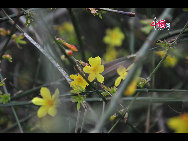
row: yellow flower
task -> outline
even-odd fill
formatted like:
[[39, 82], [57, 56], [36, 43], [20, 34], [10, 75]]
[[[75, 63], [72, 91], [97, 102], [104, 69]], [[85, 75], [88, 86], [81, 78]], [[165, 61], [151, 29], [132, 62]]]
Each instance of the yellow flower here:
[[72, 23], [68, 22], [64, 22], [63, 24], [55, 26], [55, 28], [54, 26], [55, 30], [57, 30], [60, 36], [64, 39], [69, 43], [72, 44], [77, 45], [77, 40], [76, 35], [74, 31], [74, 25], [73, 27]]
[[[164, 62], [164, 66], [167, 67], [174, 67], [177, 63], [178, 62], [177, 58], [170, 56], [172, 55], [167, 55], [167, 56]], [[156, 54], [162, 58], [165, 56], [166, 52], [164, 51], [157, 51]]]
[[125, 95], [127, 96], [131, 96], [132, 95], [136, 92], [137, 84], [137, 79], [134, 79], [129, 85], [125, 91]]
[[101, 65], [101, 58], [98, 56], [94, 58], [90, 57], [88, 61], [90, 62], [88, 63], [92, 66], [85, 66], [83, 69], [83, 70], [85, 73], [89, 73], [88, 79], [91, 83], [96, 77], [97, 79], [100, 83], [103, 83], [104, 79], [104, 77], [99, 73], [102, 73], [104, 70], [104, 65]]
[[168, 118], [167, 125], [177, 133], [188, 133], [188, 114], [184, 114], [186, 113], [182, 114], [179, 116], [173, 117], [169, 119]]
[[44, 87], [42, 87], [40, 91], [40, 93], [42, 97], [43, 98], [36, 97], [32, 99], [32, 102], [33, 104], [41, 106], [38, 111], [37, 114], [38, 117], [40, 118], [46, 116], [47, 113], [52, 116], [54, 117], [57, 113], [56, 107], [58, 106], [60, 102], [59, 97], [59, 91], [60, 90], [56, 89], [54, 94], [53, 95], [52, 97], [51, 94], [48, 88]]
[[75, 80], [71, 82], [71, 87], [74, 89], [75, 86], [79, 87], [79, 86], [83, 88], [84, 90], [85, 88], [85, 87], [89, 85], [83, 77], [79, 74], [77, 75], [70, 75], [70, 78]]
[[123, 81], [126, 77], [128, 73], [128, 71], [133, 65], [134, 64], [130, 65], [127, 69], [125, 67], [121, 66], [120, 65], [117, 69], [117, 72], [119, 75], [120, 76], [116, 79], [115, 84], [116, 87], [119, 86], [120, 83], [123, 78]]
[[117, 117], [116, 112], [115, 114], [110, 116], [110, 121], [114, 121], [116, 118]]
[[106, 62], [108, 62], [113, 60], [116, 59], [118, 54], [115, 48], [113, 47], [107, 47], [106, 52], [104, 56], [105, 63]]
[[69, 22], [65, 22], [61, 25], [57, 26], [55, 26], [56, 31], [57, 29], [60, 35], [64, 34], [64, 32], [74, 32], [74, 28], [72, 24]]
[[121, 32], [120, 28], [116, 27], [113, 29], [108, 29], [106, 30], [106, 34], [104, 38], [103, 39], [104, 43], [105, 43], [110, 46], [117, 46], [117, 47], [122, 45], [123, 40], [124, 38], [124, 34]]

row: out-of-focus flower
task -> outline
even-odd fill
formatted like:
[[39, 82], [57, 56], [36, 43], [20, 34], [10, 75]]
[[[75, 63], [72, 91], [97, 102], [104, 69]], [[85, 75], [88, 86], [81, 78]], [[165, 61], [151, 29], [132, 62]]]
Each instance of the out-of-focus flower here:
[[10, 30], [5, 30], [4, 28], [0, 28], [0, 35], [3, 36], [8, 36], [10, 34]]
[[120, 76], [116, 79], [115, 84], [116, 87], [119, 86], [120, 83], [123, 78], [123, 81], [126, 77], [128, 73], [128, 71], [133, 65], [134, 64], [130, 65], [127, 69], [125, 67], [121, 66], [120, 65], [117, 69], [117, 72], [119, 75]]
[[0, 103], [6, 104], [7, 103], [10, 101], [10, 94], [2, 94], [4, 95], [0, 95]]
[[52, 97], [51, 94], [48, 88], [44, 87], [42, 87], [40, 91], [40, 93], [42, 97], [43, 98], [36, 97], [32, 99], [32, 102], [33, 104], [41, 106], [38, 111], [37, 114], [38, 117], [41, 118], [47, 115], [48, 113], [49, 115], [54, 117], [57, 113], [57, 109], [56, 109], [59, 104], [60, 104], [59, 95], [59, 91], [60, 90], [56, 89], [54, 94], [53, 95]]
[[97, 8], [88, 8], [93, 15], [97, 15], [97, 11], [99, 11], [95, 9]]
[[23, 41], [24, 37], [24, 35], [22, 34], [17, 35], [19, 34], [13, 34], [11, 37], [16, 44], [18, 48], [21, 48], [20, 44], [24, 45], [24, 44], [28, 43], [24, 40]]
[[153, 28], [151, 25], [151, 24], [153, 20], [151, 19], [146, 19], [139, 21], [144, 25], [141, 29], [141, 31], [145, 33], [145, 34], [149, 34]]
[[71, 50], [65, 50], [67, 55], [70, 56], [74, 55], [73, 54], [73, 51]]
[[116, 59], [118, 54], [115, 48], [113, 47], [107, 47], [106, 52], [104, 56], [105, 63], [106, 62], [108, 62], [113, 60]]
[[134, 80], [133, 78], [133, 80], [129, 85], [125, 91], [125, 95], [127, 96], [131, 96], [132, 95], [136, 92], [137, 84], [138, 81], [136, 77]]
[[8, 54], [4, 54], [2, 57], [3, 59], [7, 59], [9, 62], [12, 62], [12, 56]]
[[184, 113], [185, 114], [181, 114], [180, 116], [173, 117], [169, 119], [168, 118], [167, 124], [169, 127], [177, 133], [188, 133], [188, 114]]
[[65, 31], [66, 32], [74, 32], [74, 28], [73, 25], [69, 22], [65, 22], [61, 25], [55, 26], [55, 29], [60, 33], [58, 34], [63, 35]]
[[73, 27], [72, 23], [68, 22], [64, 22], [63, 24], [55, 26], [55, 28], [54, 26], [55, 30], [57, 30], [60, 36], [68, 42], [75, 45], [77, 44], [77, 40], [76, 35], [74, 31], [74, 27]]
[[88, 61], [90, 62], [88, 63], [92, 66], [85, 66], [83, 69], [83, 70], [85, 73], [89, 73], [88, 79], [91, 83], [96, 77], [98, 82], [99, 81], [101, 83], [103, 83], [104, 79], [104, 77], [99, 73], [102, 73], [104, 70], [104, 65], [101, 65], [101, 58], [98, 56], [94, 58], [90, 57]]
[[[164, 61], [164, 66], [167, 67], [173, 67], [177, 64], [178, 60], [177, 58], [170, 55], [168, 55]], [[166, 52], [164, 51], [157, 51], [156, 54], [162, 58], [165, 56]]]
[[78, 87], [80, 87], [84, 89], [87, 88], [85, 87], [89, 85], [83, 77], [79, 74], [77, 75], [70, 75], [70, 78], [75, 80], [71, 82], [71, 86], [73, 89], [77, 86]]
[[123, 41], [123, 40], [125, 37], [123, 33], [120, 29], [119, 27], [115, 27], [114, 29], [108, 29], [106, 30], [106, 34], [104, 38], [103, 39], [104, 43], [105, 43], [109, 46], [111, 46], [118, 47], [122, 45]]
[[110, 116], [110, 121], [114, 121], [116, 119], [117, 115], [116, 113]]

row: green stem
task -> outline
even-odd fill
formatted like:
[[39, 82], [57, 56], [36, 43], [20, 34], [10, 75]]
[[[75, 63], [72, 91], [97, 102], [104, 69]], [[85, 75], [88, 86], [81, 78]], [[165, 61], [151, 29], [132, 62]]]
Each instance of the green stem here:
[[[20, 132], [23, 133], [23, 130], [20, 123], [17, 115], [15, 110], [13, 106], [11, 104], [11, 108], [17, 123], [19, 128]], [[3, 88], [5, 93], [7, 94], [8, 92], [5, 84], [4, 83]], [[3, 78], [0, 72], [0, 79], [3, 80]]]
[[15, 117], [17, 124], [21, 133], [23, 133], [23, 130], [17, 115], [15, 110], [13, 106], [11, 106], [11, 108]]
[[29, 95], [40, 90], [42, 88], [40, 87], [55, 85], [53, 84], [57, 84], [57, 83], [62, 81], [66, 79], [58, 79], [60, 80], [55, 80], [57, 81], [53, 82], [46, 84], [41, 85], [37, 87], [35, 87], [33, 88], [20, 93], [11, 98], [11, 100], [17, 100], [18, 99]]
[[[181, 33], [182, 29], [178, 29], [173, 31], [160, 35], [158, 38], [158, 40], [163, 40], [167, 38], [169, 38], [173, 36], [177, 35]], [[184, 31], [184, 33], [187, 33], [188, 32], [188, 28], [187, 27]]]
[[[129, 47], [130, 45], [130, 50], [131, 54], [134, 54], [135, 50], [134, 46], [135, 46], [134, 42], [135, 42], [134, 27], [135, 23], [135, 18], [131, 18], [130, 21], [130, 31], [131, 29], [130, 34], [130, 42]], [[135, 11], [135, 8], [131, 8], [131, 11]]]
[[141, 131], [137, 128], [132, 125], [129, 121], [126, 121], [127, 125], [131, 127], [133, 129], [138, 133], [142, 133], [142, 131]]
[[30, 105], [31, 103], [32, 102], [24, 101], [19, 102], [13, 101], [10, 102], [6, 104], [0, 104], [0, 107], [4, 107], [17, 106]]
[[119, 122], [120, 122], [121, 118], [119, 118], [116, 122], [111, 128], [108, 132], [109, 133], [111, 133], [114, 128], [116, 127]]
[[80, 48], [82, 59], [85, 63], [86, 62], [86, 58], [84, 53], [84, 49], [82, 37], [81, 37], [79, 25], [75, 16], [72, 8], [67, 8], [67, 9], [69, 12], [72, 22], [72, 23], [74, 27], [75, 31], [78, 41]]
[[135, 17], [135, 13], [131, 12], [128, 12], [116, 10], [108, 8], [96, 8], [98, 9], [109, 12], [118, 13], [116, 14], [121, 14], [131, 17]]
[[127, 109], [122, 113], [117, 121], [108, 132], [109, 133], [115, 128], [120, 121], [120, 120], [124, 118], [125, 114], [129, 112], [131, 105], [136, 101], [136, 97], [140, 94], [138, 92], [134, 97], [134, 98], [129, 104], [127, 107]]
[[[18, 125], [17, 121], [16, 123], [13, 124], [5, 129], [4, 128], [1, 132], [0, 130], [0, 133], [4, 133], [10, 130]], [[22, 123], [26, 121], [35, 115], [35, 114], [36, 113], [32, 114], [20, 120], [20, 123]]]
[[169, 48], [166, 53], [162, 59], [158, 64], [151, 74], [149, 76], [147, 79], [147, 81], [150, 81], [152, 77], [157, 71], [162, 64], [165, 60], [168, 55], [169, 51]]

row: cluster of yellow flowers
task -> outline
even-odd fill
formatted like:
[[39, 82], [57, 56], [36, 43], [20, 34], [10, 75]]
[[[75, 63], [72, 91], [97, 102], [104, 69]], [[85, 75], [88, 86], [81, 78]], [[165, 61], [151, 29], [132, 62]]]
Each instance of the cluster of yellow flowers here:
[[[97, 81], [101, 83], [103, 83], [104, 79], [104, 77], [99, 73], [102, 73], [104, 70], [104, 65], [101, 65], [101, 58], [98, 56], [94, 58], [90, 57], [88, 61], [89, 61], [90, 66], [88, 66], [86, 65], [83, 69], [84, 72], [89, 74], [88, 79], [90, 82], [94, 81], [95, 78], [97, 78]], [[71, 86], [74, 90], [75, 86], [83, 87], [82, 88], [84, 89], [89, 85], [83, 77], [79, 74], [77, 75], [70, 75], [71, 79], [75, 80], [71, 82]]]
[[[41, 106], [38, 111], [36, 115], [40, 118], [45, 116], [48, 114], [54, 117], [57, 113], [57, 107], [60, 103], [59, 96], [59, 91], [57, 88], [53, 96], [51, 96], [51, 94], [48, 88], [44, 87], [42, 87], [40, 91], [42, 98], [36, 97], [32, 99], [32, 103], [36, 105]], [[98, 56], [94, 58], [90, 57], [88, 61], [89, 61], [90, 66], [88, 66], [86, 65], [83, 69], [84, 72], [89, 74], [88, 79], [91, 82], [95, 80], [95, 78], [96, 78], [98, 82], [102, 83], [104, 82], [104, 78], [101, 74], [104, 70], [104, 65], [101, 65], [101, 58]], [[73, 80], [70, 85], [73, 89], [80, 88], [84, 90], [85, 90], [86, 86], [90, 85], [86, 82], [86, 81], [80, 74], [76, 75], [72, 75], [74, 74], [70, 75], [70, 78], [73, 79]]]
[[[52, 97], [51, 94], [48, 88], [44, 87], [42, 87], [40, 91], [42, 98], [36, 97], [32, 99], [32, 103], [36, 105], [41, 106], [38, 111], [37, 114], [39, 118], [46, 116], [48, 114], [54, 117], [57, 113], [57, 107], [60, 103], [59, 96], [59, 91], [57, 88], [55, 92]], [[88, 75], [88, 79], [91, 83], [92, 82], [96, 79], [99, 83], [103, 83], [104, 82], [104, 78], [101, 74], [104, 70], [104, 65], [101, 64], [101, 58], [98, 56], [94, 58], [91, 57], [87, 60], [89, 61], [89, 65], [85, 65], [83, 68], [83, 72], [87, 73]], [[85, 79], [79, 74], [77, 75], [73, 75], [74, 74], [70, 75], [70, 77], [73, 80], [70, 85], [74, 90], [84, 90], [85, 92], [85, 88], [89, 85]], [[120, 65], [117, 69], [117, 72], [119, 76], [116, 80], [115, 83], [115, 87], [118, 87], [121, 82], [122, 79], [123, 81], [126, 77], [128, 73], [128, 71], [133, 65], [133, 64], [126, 68]], [[137, 79], [134, 79], [128, 87], [125, 92], [125, 95], [129, 96], [135, 93], [137, 85]]]

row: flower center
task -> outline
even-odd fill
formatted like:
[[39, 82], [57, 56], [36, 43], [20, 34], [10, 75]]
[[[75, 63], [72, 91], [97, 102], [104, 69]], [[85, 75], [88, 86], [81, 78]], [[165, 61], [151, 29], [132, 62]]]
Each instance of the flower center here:
[[93, 72], [96, 74], [98, 70], [98, 67], [96, 66], [93, 67]]
[[112, 34], [112, 39], [116, 40], [117, 38], [117, 34], [115, 33]]
[[78, 82], [82, 82], [82, 78], [79, 77], [77, 80]]
[[52, 100], [47, 100], [47, 105], [49, 106], [53, 106], [54, 105], [54, 101]]

